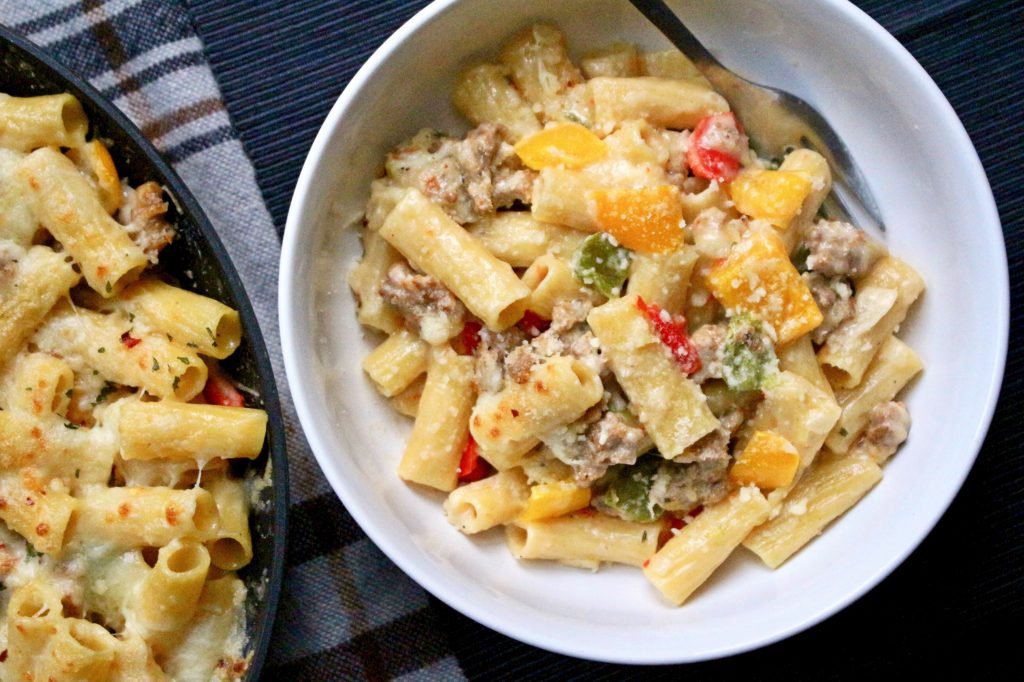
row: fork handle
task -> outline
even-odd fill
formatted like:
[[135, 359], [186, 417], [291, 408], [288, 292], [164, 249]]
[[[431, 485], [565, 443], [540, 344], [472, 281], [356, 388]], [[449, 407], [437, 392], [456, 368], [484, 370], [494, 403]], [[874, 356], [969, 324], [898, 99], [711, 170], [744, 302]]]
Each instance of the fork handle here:
[[711, 67], [722, 67], [721, 63], [715, 58], [662, 0], [630, 0], [631, 4], [637, 9], [661, 31], [675, 46], [683, 48], [683, 52], [704, 72]]

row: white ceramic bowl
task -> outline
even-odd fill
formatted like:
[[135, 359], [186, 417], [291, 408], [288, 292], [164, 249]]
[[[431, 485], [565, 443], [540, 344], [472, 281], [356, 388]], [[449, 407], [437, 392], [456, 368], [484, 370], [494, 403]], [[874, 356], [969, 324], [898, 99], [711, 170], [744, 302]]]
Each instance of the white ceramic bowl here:
[[287, 223], [281, 269], [280, 310], [285, 362], [299, 414], [314, 453], [335, 491], [371, 539], [410, 576], [457, 610], [505, 634], [546, 649], [591, 659], [636, 663], [687, 662], [744, 651], [796, 633], [844, 607], [882, 579], [918, 545], [947, 508], [973, 462], [991, 418], [1003, 371], [1008, 331], [1008, 283], [1005, 251], [996, 209], [981, 164], [959, 120], [932, 80], [896, 40], [854, 6], [841, 0], [737, 0], [672, 2], [686, 23], [726, 63], [754, 80], [788, 89], [814, 103], [840, 133], [871, 182], [889, 226], [887, 245], [922, 271], [929, 287], [903, 332], [928, 366], [908, 393], [914, 424], [910, 441], [886, 467], [884, 480], [855, 508], [777, 571], [771, 571], [740, 549], [683, 608], [669, 608], [635, 568], [610, 567], [593, 574], [559, 566], [517, 562], [507, 551], [500, 533], [468, 539], [447, 524], [439, 507], [444, 496], [405, 486], [394, 473], [410, 424], [391, 412], [362, 375], [359, 362], [374, 343], [355, 321], [355, 305], [344, 279], [360, 252], [356, 233], [345, 228], [363, 211], [369, 181], [381, 171], [383, 154], [423, 126], [459, 131], [466, 127], [448, 103], [454, 79], [461, 66], [492, 55], [506, 35], [533, 19], [555, 20], [565, 31], [575, 52], [625, 39], [653, 49], [669, 45], [625, 0], [439, 0], [398, 30], [364, 65], [335, 104], [314, 143], [298, 181]]

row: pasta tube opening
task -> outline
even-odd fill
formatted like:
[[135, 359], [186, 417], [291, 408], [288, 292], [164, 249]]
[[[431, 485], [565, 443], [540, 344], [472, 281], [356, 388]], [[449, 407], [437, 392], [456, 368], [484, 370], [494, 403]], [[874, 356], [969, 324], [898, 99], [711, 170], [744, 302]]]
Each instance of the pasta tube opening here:
[[173, 390], [176, 398], [183, 399], [187, 399], [185, 396], [191, 397], [197, 395], [202, 391], [207, 379], [207, 373], [200, 366], [189, 366], [185, 370], [179, 377], [177, 388]]
[[514, 556], [518, 559], [526, 558], [523, 554], [529, 538], [529, 530], [515, 524], [511, 524], [506, 527], [506, 539], [507, 545]]
[[209, 564], [207, 553], [202, 550], [201, 545], [189, 544], [183, 544], [183, 545], [169, 552], [166, 556], [166, 565], [168, 570], [174, 573], [188, 573]]
[[70, 142], [84, 140], [88, 131], [88, 119], [80, 102], [73, 96], [69, 94], [58, 95], [60, 105], [59, 114], [63, 129], [64, 140]]
[[31, 618], [44, 618], [48, 616], [61, 613], [61, 606], [55, 598], [55, 594], [45, 589], [38, 584], [33, 582], [21, 588], [14, 593], [8, 606], [8, 616]]
[[236, 570], [247, 564], [251, 559], [251, 554], [238, 538], [225, 537], [217, 540], [212, 543], [209, 551], [215, 565], [226, 570]]
[[68, 631], [70, 638], [77, 644], [91, 652], [103, 653], [111, 650], [112, 638], [100, 625], [84, 621], [76, 620], [71, 622]]

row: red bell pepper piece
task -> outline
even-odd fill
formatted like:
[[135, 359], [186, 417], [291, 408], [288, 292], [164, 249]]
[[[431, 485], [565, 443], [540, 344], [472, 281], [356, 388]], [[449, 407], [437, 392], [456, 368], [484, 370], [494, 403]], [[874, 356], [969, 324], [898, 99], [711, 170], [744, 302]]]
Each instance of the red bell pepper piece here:
[[483, 459], [479, 457], [479, 450], [477, 444], [473, 438], [469, 436], [460, 459], [458, 478], [459, 482], [466, 483], [474, 482], [483, 478], [488, 474], [488, 465]]
[[550, 327], [551, 321], [544, 318], [537, 313], [531, 310], [526, 310], [517, 325], [525, 332], [532, 337], [538, 336]]
[[455, 350], [461, 355], [473, 355], [480, 343], [480, 332], [482, 325], [473, 319], [465, 323], [460, 333], [454, 341]]
[[698, 177], [721, 182], [731, 181], [738, 175], [740, 168], [740, 160], [747, 147], [747, 139], [733, 112], [711, 114], [705, 117], [697, 124], [691, 136], [686, 158], [693, 174]]
[[641, 310], [651, 323], [660, 339], [670, 350], [675, 360], [686, 374], [690, 375], [700, 370], [702, 365], [698, 352], [686, 334], [685, 321], [678, 321], [674, 319], [665, 311], [655, 304], [648, 304], [639, 296], [636, 305]]
[[238, 390], [229, 378], [215, 367], [211, 365], [209, 370], [207, 382], [203, 390], [203, 396], [207, 403], [224, 406], [241, 407], [245, 404], [244, 396]]

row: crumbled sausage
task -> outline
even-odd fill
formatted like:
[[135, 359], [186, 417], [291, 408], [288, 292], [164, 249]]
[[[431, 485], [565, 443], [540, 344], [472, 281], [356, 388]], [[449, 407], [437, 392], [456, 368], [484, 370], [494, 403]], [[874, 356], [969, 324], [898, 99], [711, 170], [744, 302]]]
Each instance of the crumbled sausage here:
[[708, 462], [728, 462], [730, 456], [728, 448], [732, 432], [727, 426], [734, 426], [734, 420], [730, 417], [728, 425], [722, 425], [686, 448], [683, 452], [675, 457], [674, 461], [681, 463]]
[[721, 359], [721, 352], [726, 336], [727, 328], [725, 324], [705, 324], [700, 327], [691, 335], [690, 340], [696, 349], [701, 361], [701, 369], [689, 377], [694, 381], [700, 383], [712, 378], [723, 378], [723, 369]]
[[852, 450], [867, 454], [877, 461], [884, 461], [894, 454], [898, 448], [908, 437], [911, 424], [911, 417], [904, 403], [895, 401], [876, 404], [869, 413], [867, 427]]
[[498, 392], [502, 387], [504, 380], [504, 365], [507, 357], [512, 350], [522, 345], [527, 339], [526, 333], [517, 327], [511, 327], [503, 332], [495, 332], [485, 328], [480, 330], [480, 344], [477, 352], [475, 368], [475, 376], [478, 392]]
[[129, 187], [125, 188], [125, 200], [120, 210], [119, 216], [125, 224], [125, 229], [147, 256], [151, 263], [156, 263], [160, 251], [174, 240], [175, 230], [166, 217], [169, 207], [163, 196], [163, 188], [155, 182], [149, 181], [133, 189]]
[[557, 301], [553, 308], [550, 329], [557, 333], [562, 333], [567, 331], [586, 320], [587, 316], [593, 307], [592, 302], [585, 298], [569, 298]]
[[390, 154], [387, 163], [388, 172], [403, 185], [417, 188], [459, 223], [473, 222], [501, 207], [507, 207], [518, 201], [528, 202], [536, 173], [524, 167], [508, 141], [507, 129], [499, 124], [485, 123], [472, 130], [461, 140], [444, 136], [432, 131], [422, 131], [408, 145]]
[[744, 225], [742, 220], [734, 219], [730, 220], [722, 210], [716, 207], [710, 207], [701, 211], [690, 225], [690, 230], [694, 240], [697, 252], [704, 257], [714, 259], [725, 258], [733, 245], [739, 241], [741, 232]]
[[651, 128], [643, 131], [644, 140], [657, 156], [659, 163], [663, 164], [668, 182], [681, 187], [688, 176], [689, 167], [686, 158], [690, 135], [689, 131], [676, 131]]
[[803, 243], [808, 250], [807, 267], [811, 270], [829, 276], [842, 276], [857, 277], [866, 273], [882, 253], [879, 246], [867, 238], [864, 232], [845, 222], [840, 221], [820, 220], [809, 228]]
[[537, 353], [533, 347], [529, 344], [523, 344], [512, 351], [508, 355], [505, 362], [506, 377], [519, 384], [527, 383], [532, 368], [543, 360], [543, 356]]
[[823, 315], [823, 321], [812, 333], [812, 341], [817, 344], [823, 343], [828, 335], [854, 314], [855, 306], [853, 299], [853, 291], [848, 279], [844, 277], [829, 277], [814, 271], [804, 273], [802, 277], [810, 290], [815, 302]]
[[661, 464], [653, 480], [650, 495], [651, 501], [667, 511], [687, 512], [699, 506], [711, 505], [723, 499], [728, 493], [731, 487], [727, 475], [730, 460], [727, 453], [725, 457], [706, 459], [684, 464], [668, 461]]
[[385, 301], [393, 306], [402, 314], [407, 325], [420, 333], [423, 338], [432, 344], [443, 343], [460, 329], [466, 313], [464, 306], [439, 280], [430, 275], [414, 273], [405, 263], [399, 262], [390, 268], [380, 288], [380, 294]]
[[633, 423], [619, 412], [603, 411], [596, 418], [589, 412], [578, 424], [558, 429], [551, 437], [543, 439], [558, 458], [572, 467], [576, 481], [583, 484], [588, 484], [603, 476], [611, 465], [622, 464], [634, 464], [644, 449], [649, 446], [642, 427]]
[[[504, 354], [503, 377], [521, 384], [526, 382], [533, 367], [547, 358], [558, 356], [571, 356], [579, 360], [599, 374], [606, 370], [606, 361], [600, 350], [600, 345], [596, 337], [582, 323], [590, 309], [590, 302], [567, 302], [556, 303], [551, 326], [546, 331], [521, 343]], [[494, 382], [485, 382], [490, 386]]]

